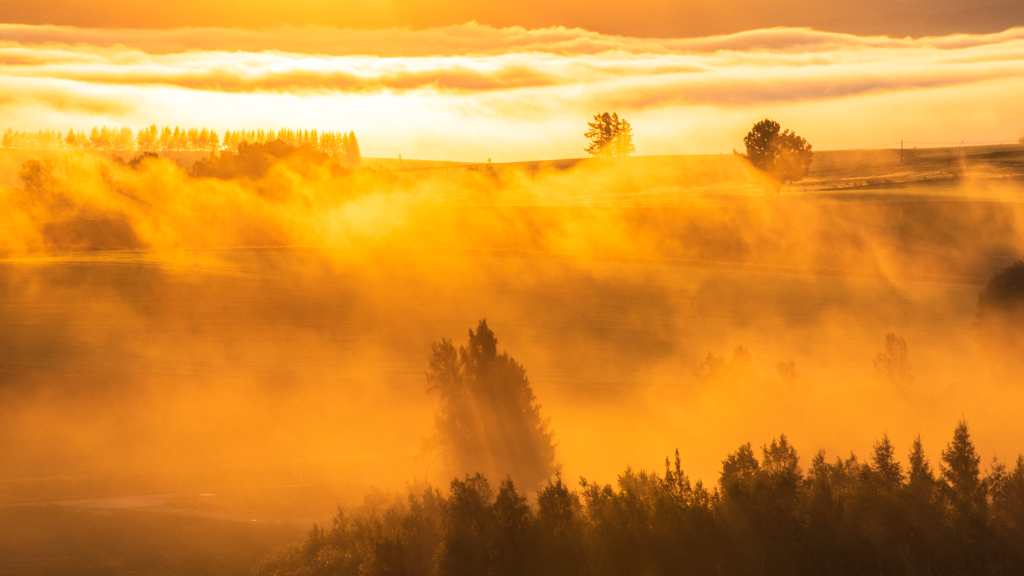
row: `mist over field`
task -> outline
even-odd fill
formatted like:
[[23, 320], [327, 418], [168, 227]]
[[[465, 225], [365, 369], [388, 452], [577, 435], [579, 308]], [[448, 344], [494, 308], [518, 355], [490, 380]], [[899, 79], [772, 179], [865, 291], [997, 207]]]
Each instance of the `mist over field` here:
[[[56, 152], [41, 155], [55, 179], [45, 193], [30, 197], [23, 188], [5, 188], [3, 276], [3, 471], [6, 497], [79, 496], [113, 481], [160, 487], [207, 482], [328, 480], [399, 488], [414, 478], [444, 484], [446, 472], [427, 447], [436, 405], [423, 378], [432, 341], [459, 340], [484, 317], [500, 344], [523, 365], [554, 434], [563, 475], [611, 478], [625, 465], [653, 467], [678, 447], [692, 474], [713, 481], [722, 454], [748, 440], [760, 442], [783, 431], [802, 449], [841, 453], [868, 445], [884, 431], [904, 447], [918, 432], [936, 448], [962, 414], [970, 418], [980, 445], [1007, 458], [1017, 452], [1019, 386], [986, 357], [973, 329], [979, 291], [990, 276], [1019, 256], [1022, 216], [1017, 179], [994, 176], [1018, 171], [1019, 153], [981, 151], [965, 159], [940, 155], [901, 166], [896, 152], [817, 154], [815, 172], [781, 201], [765, 198], [758, 174], [733, 156], [643, 158], [409, 169], [342, 169], [297, 155], [273, 164], [264, 175], [223, 179], [193, 177], [169, 159], [144, 160], [135, 170], [90, 153]], [[878, 378], [874, 364], [890, 331], [906, 339], [913, 379], [902, 384]], [[734, 363], [738, 345], [749, 353], [749, 367], [709, 371], [709, 355]], [[855, 172], [886, 183], [871, 187], [848, 176]], [[944, 175], [957, 178], [903, 183], [895, 180]]]
[[192, 1], [150, 6], [114, 0], [0, 0], [0, 576], [47, 574], [323, 576], [713, 575], [1016, 574], [1024, 570], [1024, 125], [1022, 119], [1024, 3], [981, 0], [750, 3], [645, 0], [630, 6], [560, 0], [500, 5], [464, 0], [365, 3]]

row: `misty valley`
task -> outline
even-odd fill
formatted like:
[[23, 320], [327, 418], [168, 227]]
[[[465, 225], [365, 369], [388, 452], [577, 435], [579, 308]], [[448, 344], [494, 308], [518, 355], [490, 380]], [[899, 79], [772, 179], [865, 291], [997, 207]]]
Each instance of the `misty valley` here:
[[230, 149], [207, 131], [208, 149], [155, 126], [138, 133], [153, 140], [116, 149], [117, 130], [100, 149], [42, 133], [11, 133], [0, 163], [0, 574], [695, 574], [1020, 574], [1024, 564], [1024, 251], [1024, 146], [814, 151], [804, 142], [800, 177], [775, 177], [749, 154], [631, 156], [632, 141], [607, 139], [626, 152], [569, 160], [463, 163], [360, 156], [355, 135], [236, 132]]

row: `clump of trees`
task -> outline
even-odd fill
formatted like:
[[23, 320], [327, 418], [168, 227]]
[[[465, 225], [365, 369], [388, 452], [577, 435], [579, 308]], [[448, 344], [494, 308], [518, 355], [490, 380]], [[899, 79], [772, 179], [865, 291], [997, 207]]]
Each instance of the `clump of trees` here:
[[242, 144], [264, 144], [279, 140], [293, 147], [307, 146], [315, 150], [343, 159], [346, 165], [357, 166], [361, 159], [359, 144], [354, 132], [341, 132], [294, 129], [266, 130], [227, 130], [222, 137], [215, 130], [193, 127], [185, 129], [166, 126], [162, 128], [152, 125], [134, 132], [130, 127], [95, 127], [88, 133], [71, 129], [64, 135], [58, 131], [41, 130], [36, 132], [18, 131], [8, 128], [0, 139], [0, 146], [7, 148], [47, 150], [84, 150], [157, 152], [178, 151], [203, 151], [207, 152], [234, 151]]
[[773, 185], [773, 191], [778, 195], [781, 191], [781, 187], [786, 183], [799, 181], [807, 175], [813, 158], [812, 146], [803, 138], [788, 129], [782, 131], [779, 123], [769, 118], [755, 124], [744, 138], [745, 154], [740, 154], [754, 166], [768, 176]]
[[506, 352], [498, 353], [497, 339], [485, 320], [481, 320], [475, 331], [470, 329], [467, 344], [456, 349], [450, 340], [444, 339], [433, 344], [427, 374], [428, 390], [441, 400], [435, 420], [436, 431], [435, 444], [443, 456], [447, 472], [457, 475], [464, 473], [481, 472], [492, 478], [512, 477], [520, 487], [533, 491], [554, 473], [555, 448], [548, 421], [543, 419], [524, 367]]
[[990, 352], [1020, 362], [1024, 355], [1024, 260], [1019, 260], [993, 275], [979, 294], [976, 315], [976, 327], [984, 348]]
[[499, 482], [497, 492], [482, 474], [453, 480], [446, 495], [429, 486], [378, 510], [362, 514], [339, 513], [330, 528], [314, 527], [304, 543], [264, 558], [254, 569], [258, 576], [330, 574], [471, 575], [593, 575], [668, 574], [719, 575], [1008, 574], [1024, 574], [1024, 456], [1011, 467], [995, 461], [984, 475], [966, 422], [960, 421], [935, 470], [917, 437], [902, 463], [891, 440], [883, 434], [864, 461], [854, 455], [830, 461], [822, 450], [813, 456], [805, 472], [796, 450], [784, 434], [756, 450], [747, 442], [725, 457], [716, 486], [691, 481], [683, 470], [678, 452], [672, 460], [666, 459], [664, 473], [625, 470], [611, 486], [582, 479], [575, 490], [556, 475], [544, 485], [531, 505], [518, 484], [507, 478]]
[[226, 152], [216, 156], [212, 155], [195, 162], [191, 169], [191, 174], [196, 177], [209, 177], [227, 180], [237, 178], [259, 179], [265, 176], [272, 166], [283, 159], [298, 158], [317, 165], [326, 165], [331, 158], [327, 153], [314, 149], [310, 144], [297, 147], [278, 139], [270, 142], [256, 143], [243, 142], [237, 145], [237, 152]]
[[632, 155], [635, 151], [632, 129], [628, 121], [624, 118], [620, 118], [617, 113], [605, 112], [594, 116], [594, 122], [588, 122], [589, 130], [584, 135], [589, 141], [589, 145], [584, 150], [593, 157], [626, 157]]

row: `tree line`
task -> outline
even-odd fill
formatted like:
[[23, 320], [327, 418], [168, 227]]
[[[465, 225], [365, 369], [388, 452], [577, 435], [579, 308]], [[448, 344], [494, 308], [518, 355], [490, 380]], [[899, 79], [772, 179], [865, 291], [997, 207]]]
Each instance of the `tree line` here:
[[359, 143], [354, 132], [339, 132], [281, 128], [280, 130], [226, 130], [222, 136], [214, 130], [203, 128], [159, 127], [152, 125], [134, 132], [130, 127], [94, 126], [90, 132], [69, 129], [66, 134], [53, 130], [19, 131], [8, 128], [0, 139], [0, 147], [9, 148], [48, 150], [87, 150], [156, 152], [177, 151], [197, 151], [218, 152], [222, 150], [235, 150], [241, 143], [262, 144], [278, 140], [295, 147], [307, 146], [334, 156], [345, 156], [350, 162], [360, 157]]
[[823, 451], [816, 453], [805, 473], [796, 451], [784, 434], [756, 451], [748, 442], [725, 457], [716, 485], [692, 482], [682, 469], [679, 454], [665, 462], [664, 473], [624, 470], [613, 486], [582, 479], [575, 489], [555, 475], [531, 499], [509, 478], [499, 481], [496, 492], [489, 479], [479, 474], [453, 480], [446, 495], [434, 487], [422, 488], [386, 507], [355, 514], [340, 511], [329, 528], [314, 527], [303, 543], [263, 558], [254, 571], [259, 576], [332, 574], [343, 575], [583, 575], [676, 574], [711, 575], [1024, 574], [1024, 456], [1011, 467], [995, 460], [984, 475], [966, 421], [960, 421], [934, 470], [918, 437], [913, 442], [905, 465], [897, 460], [894, 444], [883, 434], [865, 461], [854, 455], [829, 460]]

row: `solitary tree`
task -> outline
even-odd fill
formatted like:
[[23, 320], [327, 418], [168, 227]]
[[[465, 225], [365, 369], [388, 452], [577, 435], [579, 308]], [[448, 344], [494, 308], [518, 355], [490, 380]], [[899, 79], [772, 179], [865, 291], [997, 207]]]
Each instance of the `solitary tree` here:
[[798, 181], [807, 175], [813, 156], [812, 147], [806, 140], [788, 129], [780, 132], [781, 128], [777, 121], [766, 119], [755, 124], [744, 138], [746, 153], [742, 155], [754, 166], [769, 176], [774, 183], [774, 191], [778, 194], [785, 183]]
[[627, 157], [635, 152], [632, 129], [628, 121], [614, 113], [605, 112], [594, 116], [594, 122], [588, 122], [589, 130], [583, 135], [591, 142], [585, 151], [595, 157]]
[[528, 490], [534, 490], [554, 472], [554, 445], [547, 421], [542, 418], [524, 367], [506, 352], [497, 354], [497, 338], [482, 319], [475, 332], [470, 329], [468, 344], [456, 349], [450, 340], [444, 339], [433, 344], [427, 375], [429, 391], [438, 394], [442, 403], [435, 419], [438, 444], [449, 467], [449, 472], [456, 474], [480, 472], [491, 478], [511, 477], [516, 484]]

